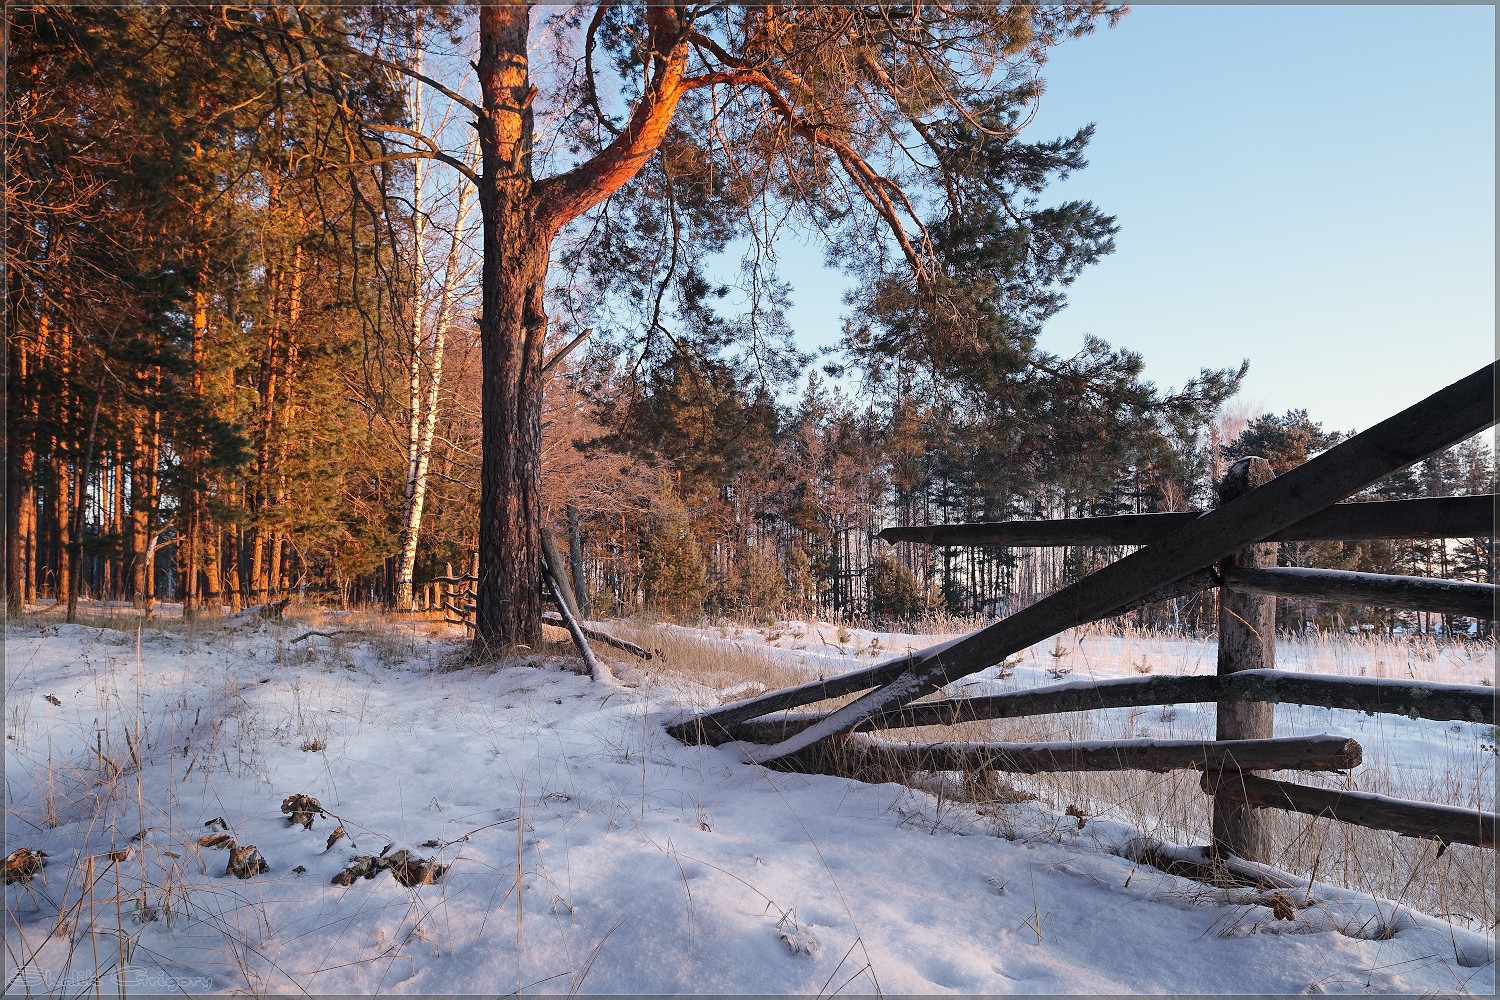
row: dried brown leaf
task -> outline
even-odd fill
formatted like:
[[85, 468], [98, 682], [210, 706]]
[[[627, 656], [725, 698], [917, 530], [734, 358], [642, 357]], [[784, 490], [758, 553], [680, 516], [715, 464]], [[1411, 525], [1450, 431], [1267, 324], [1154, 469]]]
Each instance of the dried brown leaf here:
[[19, 848], [6, 856], [4, 864], [4, 884], [20, 883], [25, 884], [35, 875], [42, 872], [47, 854], [27, 848]]
[[310, 830], [313, 825], [314, 818], [325, 814], [319, 802], [316, 798], [302, 794], [295, 794], [285, 798], [281, 805], [281, 811], [289, 816], [289, 821], [295, 825], [301, 825], [306, 829]]
[[226, 875], [232, 875], [241, 879], [249, 879], [255, 875], [265, 873], [268, 869], [268, 864], [260, 855], [258, 849], [255, 845], [246, 845], [231, 850], [228, 864], [226, 868]]
[[1275, 892], [1263, 901], [1263, 905], [1267, 905], [1271, 908], [1276, 919], [1292, 921], [1296, 919], [1296, 908], [1292, 901], [1281, 892]]

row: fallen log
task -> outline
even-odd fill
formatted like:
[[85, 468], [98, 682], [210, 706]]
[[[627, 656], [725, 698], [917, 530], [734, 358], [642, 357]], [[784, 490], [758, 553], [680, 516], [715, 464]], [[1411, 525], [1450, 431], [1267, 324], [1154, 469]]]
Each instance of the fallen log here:
[[320, 637], [331, 638], [347, 634], [354, 634], [359, 630], [353, 629], [336, 629], [331, 631], [311, 630], [307, 631], [299, 635], [291, 640], [291, 644], [297, 644], [311, 637]]
[[1121, 855], [1135, 862], [1152, 866], [1166, 873], [1218, 887], [1247, 887], [1263, 890], [1300, 891], [1305, 899], [1310, 891], [1311, 882], [1279, 870], [1231, 856], [1214, 857], [1208, 848], [1190, 848], [1170, 847], [1150, 838], [1139, 838], [1126, 843]]
[[256, 620], [279, 620], [292, 599], [288, 597], [278, 601], [255, 605], [244, 609], [240, 612], [226, 616], [219, 620], [219, 624], [223, 626], [232, 627]]
[[1204, 774], [1204, 788], [1221, 796], [1230, 796], [1255, 807], [1274, 808], [1330, 818], [1354, 825], [1391, 831], [1410, 837], [1491, 848], [1495, 846], [1496, 815], [1478, 810], [1397, 799], [1364, 792], [1317, 788], [1251, 775], [1237, 776], [1234, 780], [1213, 782], [1211, 775]]

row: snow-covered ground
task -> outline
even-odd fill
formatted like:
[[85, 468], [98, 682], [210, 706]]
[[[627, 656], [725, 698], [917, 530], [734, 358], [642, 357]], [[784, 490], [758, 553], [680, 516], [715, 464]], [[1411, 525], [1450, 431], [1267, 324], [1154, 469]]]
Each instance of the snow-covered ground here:
[[[718, 748], [680, 746], [661, 727], [724, 693], [622, 663], [617, 687], [568, 673], [565, 658], [469, 667], [454, 633], [427, 625], [350, 627], [331, 614], [317, 623], [163, 624], [140, 632], [22, 620], [5, 632], [6, 854], [25, 847], [48, 855], [43, 873], [6, 887], [4, 987], [8, 994], [164, 993], [457, 994], [551, 993], [988, 994], [1495, 992], [1493, 937], [1390, 902], [1319, 884], [1286, 894], [1293, 920], [1263, 893], [1213, 889], [1127, 860], [1136, 829], [1106, 816], [1080, 822], [1034, 800], [976, 810], [907, 788], [767, 771]], [[1005, 689], [1073, 677], [1212, 671], [1212, 644], [1093, 635], [1027, 651], [1010, 677], [978, 676], [970, 686]], [[1278, 731], [1348, 731], [1371, 749], [1378, 734], [1422, 767], [1471, 766], [1493, 802], [1493, 752], [1480, 749], [1481, 731], [1309, 709], [1277, 719]], [[812, 673], [834, 673], [931, 639], [785, 622], [773, 629], [699, 629], [715, 642], [777, 647]], [[1421, 668], [1437, 679], [1475, 683], [1494, 674], [1490, 656], [1416, 650], [1412, 663], [1358, 657], [1305, 669], [1404, 676]], [[405, 886], [388, 870], [343, 887], [330, 882], [356, 858], [404, 850], [447, 866], [434, 883]], [[229, 851], [199, 843], [222, 828], [241, 846], [255, 844], [268, 870], [243, 880], [226, 873]], [[315, 796], [325, 811], [305, 830], [281, 808], [291, 795]], [[1183, 735], [1192, 713], [1141, 719], [1143, 726]]]

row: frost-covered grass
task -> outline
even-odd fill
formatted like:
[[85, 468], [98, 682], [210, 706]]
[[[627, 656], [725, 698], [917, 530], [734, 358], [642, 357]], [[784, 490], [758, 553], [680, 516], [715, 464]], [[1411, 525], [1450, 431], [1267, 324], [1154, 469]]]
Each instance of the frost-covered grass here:
[[[1384, 900], [1322, 884], [1291, 894], [1295, 919], [1279, 919], [1264, 894], [1202, 886], [1129, 861], [1131, 838], [1168, 829], [1134, 821], [1128, 798], [1034, 789], [985, 803], [903, 787], [774, 772], [744, 763], [726, 749], [680, 746], [662, 728], [691, 709], [848, 666], [928, 639], [788, 622], [778, 638], [733, 629], [638, 631], [662, 655], [648, 663], [617, 661], [618, 686], [598, 685], [569, 671], [565, 645], [499, 664], [466, 664], [460, 633], [433, 624], [308, 611], [285, 623], [181, 621], [168, 606], [148, 628], [124, 609], [87, 608], [85, 625], [60, 625], [52, 612], [9, 622], [5, 638], [6, 854], [27, 847], [49, 856], [41, 874], [5, 886], [4, 990], [15, 994], [170, 993], [935, 993], [1494, 992], [1493, 934], [1435, 918], [1413, 890]], [[384, 848], [447, 866], [434, 881], [404, 885], [388, 870], [343, 887], [330, 881], [359, 857], [379, 858]], [[199, 841], [222, 832], [258, 849], [268, 870], [243, 880], [228, 874], [229, 852]], [[1000, 684], [1046, 683], [1055, 658], [1039, 649]], [[289, 795], [316, 796], [324, 812], [305, 830], [281, 810]], [[1098, 635], [1082, 643], [1096, 673], [1105, 661]]]

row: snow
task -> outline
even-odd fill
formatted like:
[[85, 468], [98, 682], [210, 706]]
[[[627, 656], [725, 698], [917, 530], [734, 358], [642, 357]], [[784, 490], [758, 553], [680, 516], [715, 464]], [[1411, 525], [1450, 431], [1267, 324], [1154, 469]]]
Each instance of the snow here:
[[[616, 660], [617, 685], [597, 684], [566, 669], [575, 660], [539, 655], [501, 665], [466, 666], [457, 633], [438, 626], [354, 621], [183, 623], [162, 607], [160, 624], [138, 630], [12, 621], [5, 635], [6, 853], [27, 846], [49, 855], [43, 875], [5, 887], [7, 994], [165, 993], [460, 994], [497, 993], [1021, 994], [1415, 992], [1494, 994], [1493, 938], [1399, 904], [1316, 883], [1286, 890], [1296, 919], [1278, 919], [1265, 892], [1211, 888], [1134, 862], [1141, 831], [1108, 816], [1079, 820], [1034, 801], [992, 807], [1004, 816], [896, 785], [774, 772], [743, 761], [734, 747], [684, 747], [662, 730], [695, 703], [750, 693], [742, 685], [711, 693]], [[953, 687], [973, 693], [1056, 682], [1048, 670], [1072, 666], [1072, 680], [1130, 673], [1143, 656], [1161, 672], [1212, 672], [1211, 642], [1132, 640], [1098, 634], [1026, 651], [1008, 678], [993, 669]], [[1412, 765], [1446, 769], [1479, 730], [1319, 709], [1277, 710], [1278, 733], [1344, 733]], [[773, 630], [698, 630], [713, 641], [775, 647], [813, 676], [833, 674], [952, 636], [906, 636], [783, 622]], [[433, 884], [404, 887], [388, 873], [341, 888], [329, 880], [356, 858], [389, 846], [452, 866]], [[226, 874], [227, 852], [197, 845], [221, 816], [240, 845], [255, 844], [270, 870], [246, 881]], [[315, 796], [327, 813], [308, 830], [290, 823], [280, 803], [294, 793]], [[1447, 681], [1477, 683], [1485, 668], [1445, 652], [1426, 665]], [[1403, 674], [1407, 665], [1350, 656], [1324, 672]], [[290, 641], [311, 627], [336, 632]]]

